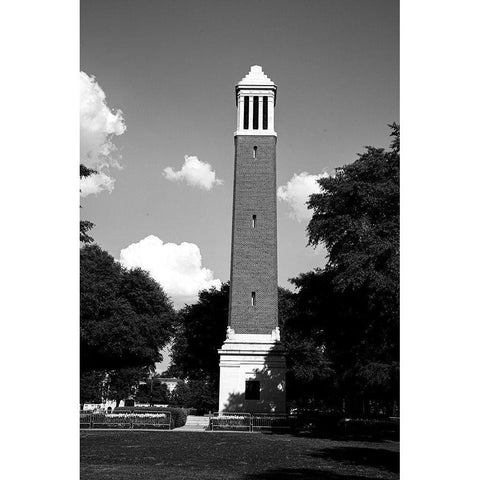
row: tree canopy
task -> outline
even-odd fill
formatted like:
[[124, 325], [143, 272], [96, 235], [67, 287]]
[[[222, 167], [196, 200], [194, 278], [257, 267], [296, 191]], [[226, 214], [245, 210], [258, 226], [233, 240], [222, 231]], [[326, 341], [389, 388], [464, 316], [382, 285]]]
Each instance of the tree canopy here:
[[146, 382], [139, 385], [135, 397], [135, 401], [142, 403], [147, 403], [152, 406], [158, 404], [170, 404], [170, 393], [166, 384], [162, 383], [154, 378], [149, 378]]
[[295, 318], [297, 335], [304, 331], [304, 339], [314, 339], [321, 348], [333, 371], [338, 396], [350, 397], [350, 407], [355, 410], [360, 402], [364, 406], [366, 401], [392, 405], [398, 402], [399, 352], [399, 190], [400, 132], [398, 124], [391, 125], [393, 139], [390, 150], [370, 147], [353, 163], [337, 169], [333, 177], [319, 179], [321, 193], [311, 195], [308, 205], [314, 212], [307, 229], [309, 244], [316, 246], [321, 242], [327, 247], [328, 259], [325, 269], [303, 274], [292, 280], [297, 289], [297, 314]]
[[[80, 220], [80, 241], [85, 244], [92, 243], [94, 239], [87, 233], [95, 226], [93, 222], [86, 220]], [[89, 168], [81, 164], [80, 165], [80, 177], [87, 177], [93, 174], [97, 173], [97, 171]]]
[[132, 368], [121, 368], [109, 371], [107, 376], [106, 391], [105, 396], [110, 399], [115, 400], [117, 406], [119, 405], [120, 401], [136, 395], [142, 380], [146, 381], [151, 373], [149, 367], [136, 367]]
[[158, 284], [152, 279], [148, 273], [140, 269], [127, 270], [123, 267], [109, 254], [98, 246], [89, 244], [82, 247], [80, 251], [80, 330], [81, 352], [81, 370], [102, 370], [139, 367], [151, 367], [162, 359], [160, 351], [169, 341], [173, 333], [175, 314], [172, 303]]
[[313, 210], [312, 218], [308, 225], [307, 230], [310, 245], [316, 246], [322, 241], [328, 252], [328, 261], [327, 268], [335, 272], [335, 284], [341, 291], [358, 289], [364, 287], [374, 293], [398, 293], [399, 275], [399, 211], [400, 133], [398, 124], [393, 124], [391, 150], [386, 152], [383, 148], [366, 147], [366, 151], [353, 163], [336, 169], [334, 176], [318, 179], [322, 192], [311, 196], [307, 207]]
[[189, 380], [188, 382], [178, 384], [171, 394], [170, 397], [170, 403], [175, 406], [192, 408], [197, 409], [198, 414], [214, 411], [218, 410], [218, 385], [213, 383], [210, 379], [200, 379], [196, 380]]
[[214, 288], [200, 292], [197, 303], [185, 306], [178, 314], [175, 338], [172, 348], [172, 364], [168, 373], [173, 376], [195, 380], [202, 379], [209, 379], [216, 385], [218, 384], [219, 370], [218, 364], [219, 359], [217, 350], [221, 347], [225, 340], [228, 320], [228, 309], [229, 283], [223, 283], [218, 291]]

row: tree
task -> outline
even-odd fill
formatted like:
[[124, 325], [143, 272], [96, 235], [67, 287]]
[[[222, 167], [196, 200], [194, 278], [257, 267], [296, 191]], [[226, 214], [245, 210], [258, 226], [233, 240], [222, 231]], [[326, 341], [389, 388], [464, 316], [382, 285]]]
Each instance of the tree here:
[[141, 381], [143, 381], [149, 376], [150, 372], [149, 367], [136, 367], [134, 368], [121, 368], [109, 372], [106, 396], [108, 399], [115, 400], [116, 404], [117, 408], [121, 400], [134, 396], [136, 393]]
[[342, 291], [366, 288], [373, 295], [390, 296], [389, 308], [396, 308], [398, 304], [399, 266], [399, 188], [400, 154], [399, 125], [391, 125], [393, 139], [390, 152], [380, 148], [366, 147], [366, 151], [353, 163], [337, 169], [334, 176], [317, 180], [321, 188], [321, 193], [311, 195], [308, 206], [314, 212], [307, 228], [310, 245], [316, 246], [322, 241], [328, 252], [328, 260], [327, 269], [334, 270], [336, 286]]
[[201, 291], [197, 303], [185, 306], [179, 313], [174, 344], [172, 348], [172, 365], [167, 374], [191, 380], [210, 380], [214, 386], [218, 386], [219, 374], [219, 359], [217, 350], [221, 347], [225, 340], [228, 320], [228, 308], [229, 284], [224, 282], [219, 290], [213, 289]]
[[391, 127], [393, 140], [389, 151], [371, 147], [354, 162], [336, 170], [336, 175], [318, 180], [322, 192], [311, 195], [308, 205], [314, 212], [307, 229], [310, 244], [316, 246], [321, 242], [327, 247], [328, 259], [325, 269], [298, 276], [293, 282], [299, 289], [299, 305], [303, 305], [303, 322], [321, 333], [316, 342], [323, 342], [324, 350], [334, 369], [338, 388], [342, 395], [351, 397], [351, 409], [358, 409], [359, 401], [364, 412], [366, 402], [395, 404], [398, 400], [399, 330], [399, 174], [400, 152], [399, 126], [394, 123]]
[[[88, 233], [95, 225], [91, 222], [86, 220], [80, 220], [80, 241], [85, 244], [92, 243], [93, 239]], [[80, 177], [87, 177], [98, 172], [96, 170], [90, 169], [80, 163]]]
[[174, 343], [172, 347], [172, 362], [167, 374], [185, 379], [188, 383], [178, 385], [172, 393], [171, 400], [175, 405], [192, 407], [204, 411], [216, 410], [218, 406], [219, 362], [218, 350], [223, 344], [226, 338], [228, 319], [229, 284], [224, 282], [219, 290], [213, 288], [200, 292], [197, 303], [186, 306], [179, 312]]
[[[286, 358], [287, 364], [287, 400], [292, 404], [299, 407], [323, 407], [327, 408], [331, 406], [332, 387], [334, 380], [334, 371], [330, 360], [326, 354], [326, 339], [324, 333], [324, 306], [319, 301], [318, 295], [324, 289], [314, 289], [310, 291], [300, 288], [299, 279], [289, 280], [300, 290], [296, 293], [279, 287], [279, 319], [282, 335], [282, 342], [287, 352]], [[310, 274], [302, 274], [301, 279]]]
[[178, 384], [171, 394], [171, 403], [176, 406], [197, 409], [198, 413], [204, 412], [214, 411], [218, 409], [218, 386], [207, 379], [200, 379], [196, 380], [189, 380], [188, 382]]
[[160, 382], [154, 377], [147, 380], [146, 382], [139, 385], [135, 398], [136, 401], [142, 403], [147, 403], [152, 406], [158, 404], [170, 404], [170, 394], [168, 388], [165, 384]]
[[84, 243], [84, 244], [91, 243], [92, 243], [94, 239], [88, 233], [95, 225], [94, 223], [86, 220], [81, 220], [80, 223], [80, 241]]
[[105, 385], [107, 377], [104, 371], [99, 371], [93, 370], [91, 371], [83, 372], [80, 377], [80, 404], [89, 403], [101, 403], [103, 398], [105, 397]]
[[169, 341], [173, 333], [175, 314], [171, 301], [157, 283], [152, 279], [148, 273], [140, 269], [128, 270], [115, 261], [113, 257], [96, 245], [84, 245], [80, 251], [80, 339], [81, 371], [98, 370], [112, 371], [124, 368], [151, 367], [162, 359], [160, 351]]

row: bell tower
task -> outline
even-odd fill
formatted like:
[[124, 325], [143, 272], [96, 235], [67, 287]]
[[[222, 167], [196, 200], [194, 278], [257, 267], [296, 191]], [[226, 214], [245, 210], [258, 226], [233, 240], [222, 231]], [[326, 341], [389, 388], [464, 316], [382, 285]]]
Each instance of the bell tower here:
[[236, 85], [237, 129], [234, 135], [235, 154], [230, 288], [229, 315], [226, 341], [220, 350], [220, 378], [219, 411], [272, 412], [285, 413], [285, 354], [280, 342], [280, 333], [278, 325], [277, 233], [276, 196], [276, 151], [277, 135], [274, 128], [274, 115], [277, 87], [265, 74], [260, 66], [252, 66], [249, 73]]

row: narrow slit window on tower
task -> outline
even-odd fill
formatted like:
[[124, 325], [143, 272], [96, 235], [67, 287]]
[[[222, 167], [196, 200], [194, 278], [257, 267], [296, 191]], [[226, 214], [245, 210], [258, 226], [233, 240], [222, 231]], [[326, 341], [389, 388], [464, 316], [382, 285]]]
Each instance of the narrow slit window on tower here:
[[257, 217], [256, 215], [252, 215], [252, 228], [255, 228], [256, 226], [256, 221]]
[[257, 153], [257, 146], [254, 146], [253, 149], [253, 158], [256, 159]]
[[263, 130], [267, 130], [268, 128], [268, 98], [269, 97], [265, 96], [263, 98], [263, 113], [262, 126]]
[[259, 127], [259, 97], [254, 95], [253, 100], [253, 129], [258, 129]]
[[256, 292], [252, 292], [251, 295], [251, 306], [255, 306], [256, 304]]
[[243, 127], [246, 131], [248, 129], [249, 125], [249, 98], [250, 97], [246, 96], [244, 98], [244, 116]]

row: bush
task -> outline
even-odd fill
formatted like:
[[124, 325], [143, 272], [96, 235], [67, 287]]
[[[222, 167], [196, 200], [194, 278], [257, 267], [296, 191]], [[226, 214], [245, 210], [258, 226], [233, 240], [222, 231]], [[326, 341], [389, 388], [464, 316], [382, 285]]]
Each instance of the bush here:
[[339, 424], [340, 429], [344, 433], [348, 435], [363, 436], [377, 438], [388, 438], [397, 440], [399, 437], [399, 428], [400, 424], [398, 419], [353, 419], [347, 418], [340, 421]]
[[399, 418], [345, 418], [338, 412], [325, 412], [309, 410], [304, 410], [299, 412], [295, 424], [296, 431], [307, 431], [315, 435], [331, 437], [332, 436], [384, 439], [398, 440], [399, 436]]
[[207, 413], [210, 411], [215, 411], [218, 407], [218, 388], [213, 385], [213, 383], [207, 380], [191, 380], [187, 383], [181, 383], [176, 386], [171, 395], [170, 400], [170, 404], [180, 407], [184, 407], [190, 409], [195, 409], [197, 415], [202, 415]]
[[114, 413], [153, 413], [170, 412], [172, 424], [172, 428], [177, 428], [185, 425], [187, 417], [187, 412], [184, 408], [161, 407], [119, 407], [114, 410]]
[[334, 412], [323, 412], [308, 410], [299, 411], [295, 424], [295, 428], [298, 430], [307, 430], [317, 434], [331, 435], [336, 434], [338, 430], [339, 422], [342, 418], [341, 414]]
[[171, 412], [172, 424], [172, 428], [177, 428], [185, 425], [186, 424], [187, 416], [187, 412], [185, 409], [179, 408], [169, 408], [171, 407], [164, 409]]
[[243, 416], [241, 415], [231, 415], [226, 414], [216, 417], [211, 417], [209, 424], [209, 429], [214, 430], [227, 430], [225, 431], [238, 430], [249, 431], [250, 429], [251, 419], [250, 415]]

